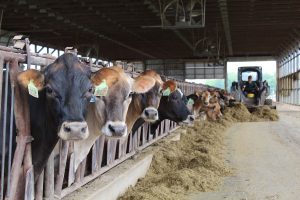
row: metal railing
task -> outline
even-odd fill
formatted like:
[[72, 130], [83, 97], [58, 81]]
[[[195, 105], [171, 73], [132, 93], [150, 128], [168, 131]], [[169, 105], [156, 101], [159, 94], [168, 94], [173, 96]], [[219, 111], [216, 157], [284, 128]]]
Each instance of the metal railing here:
[[[17, 50], [13, 48], [0, 46], [0, 80], [2, 84], [0, 93], [1, 97], [1, 141], [2, 154], [1, 157], [1, 193], [0, 200], [7, 199], [52, 199], [56, 198], [60, 199], [74, 191], [135, 154], [139, 150], [143, 149], [165, 136], [177, 128], [176, 123], [169, 120], [163, 120], [153, 136], [151, 133], [151, 126], [145, 122], [134, 134], [131, 132], [125, 140], [107, 139], [102, 135], [97, 140], [93, 146], [89, 154], [80, 165], [76, 171], [72, 171], [74, 163], [73, 160], [74, 155], [73, 148], [73, 142], [59, 140], [59, 154], [52, 153], [45, 168], [39, 178], [36, 184], [34, 184], [33, 175], [33, 168], [31, 158], [31, 144], [29, 112], [27, 93], [24, 89], [20, 88], [16, 82], [17, 74], [22, 70], [26, 70], [21, 64], [27, 64], [27, 68], [34, 65], [47, 66], [55, 60], [55, 57]], [[178, 81], [179, 88], [186, 94], [192, 93], [196, 90], [200, 90], [208, 86]], [[13, 127], [15, 123], [18, 133], [17, 138], [13, 138]], [[133, 78], [139, 75], [133, 72], [129, 72]]]

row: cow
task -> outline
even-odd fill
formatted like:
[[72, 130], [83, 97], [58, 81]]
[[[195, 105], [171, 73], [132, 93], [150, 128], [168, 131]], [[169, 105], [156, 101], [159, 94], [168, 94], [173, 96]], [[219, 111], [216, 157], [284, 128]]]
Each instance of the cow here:
[[233, 106], [233, 104], [235, 101], [234, 97], [229, 94], [226, 90], [221, 90], [220, 93], [220, 97], [223, 99], [226, 106]]
[[[159, 116], [159, 120], [151, 124], [151, 133], [153, 136], [155, 132], [158, 127], [163, 120], [168, 119], [176, 122], [177, 123], [190, 123], [194, 121], [194, 117], [188, 109], [186, 103], [187, 105], [187, 99], [186, 97], [177, 86], [176, 82], [172, 80], [167, 80], [169, 81], [164, 82], [162, 89], [162, 95], [158, 109]], [[137, 131], [137, 130], [144, 122], [144, 120], [140, 119], [138, 120], [137, 120], [132, 129], [133, 133]]]
[[36, 181], [45, 166], [47, 161], [59, 138], [66, 140], [79, 140], [86, 139], [89, 134], [86, 119], [87, 107], [92, 96], [92, 92], [93, 86], [90, 80], [90, 70], [86, 65], [80, 62], [76, 56], [70, 53], [66, 53], [56, 59], [53, 63], [49, 65], [41, 71], [30, 69], [20, 73], [17, 78], [20, 86], [25, 88], [31, 95], [29, 96], [30, 122], [31, 134], [34, 140], [32, 142], [32, 163], [34, 167], [34, 177]]
[[[209, 90], [205, 90], [203, 91], [196, 91], [195, 93], [188, 96], [187, 96], [189, 109], [193, 114], [195, 117], [199, 117], [201, 112], [202, 119], [206, 119], [207, 118], [203, 116], [205, 112], [208, 109], [206, 109], [210, 104], [212, 96], [211, 97], [211, 92], [207, 91]], [[189, 103], [189, 102], [193, 102], [191, 103]]]
[[159, 119], [159, 116], [157, 108], [159, 107], [160, 99], [162, 95], [161, 92], [163, 82], [159, 74], [158, 74], [153, 70], [148, 70], [142, 73], [141, 73], [139, 77], [137, 78], [149, 77], [154, 79], [155, 80], [155, 84], [148, 92], [140, 94], [135, 94], [133, 95], [133, 99], [129, 107], [128, 113], [126, 119], [126, 123], [128, 127], [128, 129], [130, 132], [134, 124], [140, 117], [145, 121], [152, 123]]
[[101, 134], [111, 138], [127, 138], [127, 133], [126, 118], [129, 106], [134, 95], [144, 93], [154, 87], [156, 83], [155, 79], [149, 76], [141, 76], [135, 79], [133, 79], [126, 74], [120, 67], [113, 67], [109, 68], [103, 68], [98, 71], [96, 75], [92, 76], [91, 81], [92, 79], [93, 84], [98, 85], [105, 81], [107, 85], [107, 93], [96, 98], [94, 103], [90, 104], [88, 108], [87, 121], [90, 134], [86, 140], [82, 141], [74, 141], [74, 170], [76, 171], [79, 165], [88, 154], [91, 148], [97, 139]]
[[206, 90], [202, 92], [201, 97], [203, 102], [205, 106], [208, 106], [210, 102], [211, 96], [211, 95], [210, 91]]
[[212, 103], [208, 106], [204, 108], [207, 118], [213, 121], [217, 121], [216, 120], [221, 118], [222, 116], [221, 107], [219, 103], [218, 102], [216, 103]]
[[218, 104], [216, 103], [220, 104], [217, 106], [220, 106], [220, 111], [221, 109], [222, 114], [224, 114], [225, 107], [225, 105], [226, 107], [225, 102], [223, 98], [221, 98], [221, 91], [217, 90], [215, 90], [211, 91], [210, 105], [211, 104]]
[[203, 111], [203, 107], [204, 108], [209, 104], [205, 103], [210, 100], [210, 96], [206, 91], [204, 92], [196, 91], [195, 93], [188, 96], [187, 95], [188, 103], [188, 107], [190, 111], [195, 117], [199, 117], [201, 111]]

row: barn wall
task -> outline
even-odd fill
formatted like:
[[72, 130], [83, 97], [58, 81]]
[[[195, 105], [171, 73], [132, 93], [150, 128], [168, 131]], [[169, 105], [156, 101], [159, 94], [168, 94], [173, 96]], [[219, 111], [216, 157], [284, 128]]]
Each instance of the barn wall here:
[[224, 79], [225, 77], [226, 71], [224, 65], [220, 65], [206, 62], [207, 61], [199, 60], [176, 60], [172, 59], [174, 60], [147, 60], [145, 63], [146, 69], [152, 69], [157, 71], [158, 73], [163, 74], [167, 76], [173, 77], [180, 80], [191, 79]]
[[277, 63], [278, 67], [278, 91], [277, 98], [279, 102], [296, 105], [300, 105], [300, 42], [297, 42], [292, 49], [279, 59]]

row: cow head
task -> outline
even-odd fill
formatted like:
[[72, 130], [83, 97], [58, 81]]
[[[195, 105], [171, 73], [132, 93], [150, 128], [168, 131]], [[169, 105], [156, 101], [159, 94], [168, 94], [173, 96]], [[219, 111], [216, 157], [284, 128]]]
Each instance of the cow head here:
[[74, 140], [87, 138], [89, 134], [87, 125], [85, 118], [88, 104], [92, 95], [92, 87], [90, 79], [90, 72], [88, 67], [80, 62], [75, 55], [67, 53], [57, 58], [55, 62], [46, 67], [43, 71], [39, 71], [31, 69], [23, 72], [18, 75], [18, 81], [24, 88], [28, 88], [29, 94], [37, 98], [41, 101], [45, 101], [47, 115], [58, 127], [58, 136], [64, 140]]
[[205, 106], [209, 105], [209, 104], [211, 97], [211, 93], [207, 90], [203, 92], [202, 93], [202, 100]]
[[188, 96], [187, 95], [188, 103], [187, 101], [187, 106], [190, 112], [193, 113], [194, 117], [198, 117], [199, 116], [199, 112], [202, 106], [201, 94], [198, 93], [200, 92], [195, 92], [195, 93]]
[[142, 111], [141, 116], [145, 121], [150, 122], [155, 122], [159, 118], [157, 109], [159, 106], [161, 96], [161, 91], [163, 82], [160, 77], [155, 71], [151, 70], [148, 70], [144, 72], [136, 79], [143, 79], [147, 78], [149, 79], [153, 79], [155, 84], [154, 85], [150, 90], [143, 94], [140, 94], [138, 98], [137, 96], [135, 100], [133, 103], [138, 103]]
[[160, 104], [158, 109], [159, 113], [160, 116], [164, 119], [169, 119], [176, 122], [182, 122], [186, 120], [193, 120], [193, 117], [191, 116], [189, 111], [186, 105], [187, 100], [186, 98], [177, 86], [176, 82], [171, 80], [167, 80], [163, 85], [163, 89], [162, 92], [163, 96], [161, 98]]
[[219, 102], [220, 94], [221, 93], [217, 90], [214, 90], [210, 92], [210, 96], [209, 103], [215, 103]]
[[[121, 68], [115, 67], [110, 68], [102, 68], [92, 76], [92, 82], [95, 88], [94, 94], [96, 97], [96, 115], [99, 119], [99, 121], [104, 122], [101, 128], [101, 132], [105, 135], [111, 137], [127, 137], [127, 127], [125, 123], [126, 117], [128, 110], [129, 105], [132, 100], [132, 95], [135, 93], [144, 93], [154, 86], [155, 82], [154, 80], [149, 78], [137, 79], [133, 79], [127, 75], [125, 73]], [[100, 88], [98, 93], [97, 90], [101, 85], [102, 89]]]

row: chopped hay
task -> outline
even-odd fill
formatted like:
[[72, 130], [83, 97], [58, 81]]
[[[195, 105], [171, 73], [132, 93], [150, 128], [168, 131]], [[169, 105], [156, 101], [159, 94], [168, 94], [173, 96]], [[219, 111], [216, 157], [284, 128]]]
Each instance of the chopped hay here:
[[264, 106], [260, 108], [255, 110], [252, 114], [259, 118], [260, 119], [266, 120], [275, 121], [279, 120], [279, 117], [277, 111], [275, 109], [271, 109], [271, 108], [267, 106]]
[[[223, 155], [224, 143], [223, 145], [224, 135], [224, 130], [234, 122], [270, 120], [278, 120], [277, 112], [264, 107], [251, 114], [244, 105], [238, 104], [233, 108], [227, 108], [223, 118], [217, 122], [202, 121], [196, 121], [193, 127], [185, 127], [186, 134], [181, 134], [181, 140], [177, 142], [173, 142], [169, 140], [164, 140], [158, 143], [152, 150], [154, 154], [153, 160], [150, 168], [145, 178], [141, 179], [135, 187], [131, 187], [119, 200], [172, 200], [183, 199], [187, 193], [198, 191], [211, 191], [216, 190], [222, 181], [222, 178], [231, 174], [230, 168], [225, 164]], [[178, 131], [183, 131], [179, 129]]]

